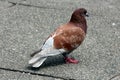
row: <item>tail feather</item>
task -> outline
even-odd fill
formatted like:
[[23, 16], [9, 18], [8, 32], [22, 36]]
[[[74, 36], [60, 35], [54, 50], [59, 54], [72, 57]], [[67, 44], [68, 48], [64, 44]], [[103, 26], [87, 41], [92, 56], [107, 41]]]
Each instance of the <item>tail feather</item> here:
[[47, 48], [48, 49], [44, 49], [40, 52], [36, 54], [32, 57], [33, 58], [29, 60], [29, 64], [33, 66], [34, 67], [40, 67], [38, 66], [42, 65], [42, 63], [46, 60], [48, 56], [54, 56], [62, 53], [66, 50], [61, 49]]
[[39, 60], [41, 58], [37, 57], [33, 57], [33, 58], [29, 60], [29, 64], [33, 64]]
[[37, 61], [37, 62], [32, 65], [32, 66], [37, 68], [38, 67], [42, 65], [43, 63], [47, 58], [43, 58]]

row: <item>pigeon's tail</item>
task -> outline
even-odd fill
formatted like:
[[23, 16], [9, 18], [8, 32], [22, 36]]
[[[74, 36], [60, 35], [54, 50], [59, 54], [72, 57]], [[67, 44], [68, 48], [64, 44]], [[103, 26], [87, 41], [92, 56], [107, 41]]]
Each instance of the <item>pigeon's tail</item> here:
[[[36, 67], [34, 68], [40, 67], [47, 58], [42, 58], [38, 60], [32, 64], [32, 67]], [[32, 59], [31, 58], [31, 60], [32, 60]], [[30, 61], [29, 62], [30, 64]]]
[[31, 67], [36, 67], [36, 68], [41, 66], [43, 63], [47, 58], [47, 57], [52, 56], [54, 56], [62, 53], [66, 50], [61, 49], [47, 48], [42, 50], [40, 51], [42, 52], [39, 52], [32, 57], [29, 61], [29, 64], [33, 66]]

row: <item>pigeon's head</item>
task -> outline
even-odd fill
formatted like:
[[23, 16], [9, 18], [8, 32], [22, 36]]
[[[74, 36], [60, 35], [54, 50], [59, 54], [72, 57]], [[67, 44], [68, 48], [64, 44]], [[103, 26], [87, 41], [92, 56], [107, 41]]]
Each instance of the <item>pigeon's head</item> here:
[[86, 23], [86, 21], [84, 17], [88, 16], [87, 17], [89, 16], [86, 9], [84, 8], [79, 8], [77, 9], [73, 12], [73, 13], [71, 17], [70, 22], [77, 23]]
[[88, 17], [89, 16], [87, 10], [84, 8], [78, 8], [80, 9], [76, 9], [73, 13], [73, 14], [79, 16], [77, 15], [82, 16], [87, 16]]
[[[85, 32], [86, 34], [87, 28], [87, 23], [85, 17], [87, 16], [88, 17], [89, 16], [86, 9], [84, 8], [78, 8], [80, 9], [76, 9], [73, 13], [69, 22], [74, 24], [75, 25], [76, 25], [82, 28]], [[82, 27], [81, 25], [82, 23]]]

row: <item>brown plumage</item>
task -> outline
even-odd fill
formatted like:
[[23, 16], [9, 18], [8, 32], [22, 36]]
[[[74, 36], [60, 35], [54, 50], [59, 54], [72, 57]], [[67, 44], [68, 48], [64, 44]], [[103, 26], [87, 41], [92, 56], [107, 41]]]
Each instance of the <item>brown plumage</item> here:
[[87, 10], [83, 8], [78, 8], [80, 9], [75, 10], [73, 13], [69, 22], [57, 28], [54, 33], [51, 34], [45, 42], [42, 47], [41, 50], [34, 54], [32, 59], [29, 62], [30, 65], [31, 63], [33, 67], [38, 67], [46, 60], [48, 56], [52, 56], [60, 54], [63, 54], [64, 58], [65, 56], [65, 61], [69, 63], [78, 63], [78, 61], [72, 58], [70, 58], [69, 59], [68, 54], [79, 46], [83, 41], [85, 37], [87, 30], [87, 23], [85, 17], [85, 16], [89, 16], [87, 14]]
[[56, 31], [56, 36], [54, 38], [54, 47], [58, 49], [61, 49], [62, 48], [68, 51], [69, 51], [73, 50], [79, 46], [84, 39], [85, 36], [85, 32], [79, 27], [77, 27], [73, 24], [69, 23], [67, 24], [66, 24], [62, 26], [58, 29]]

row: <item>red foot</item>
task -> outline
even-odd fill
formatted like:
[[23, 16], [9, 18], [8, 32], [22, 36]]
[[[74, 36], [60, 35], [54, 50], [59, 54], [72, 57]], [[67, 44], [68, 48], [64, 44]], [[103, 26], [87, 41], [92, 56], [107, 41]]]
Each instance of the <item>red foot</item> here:
[[66, 63], [69, 63], [78, 64], [79, 61], [72, 58], [70, 58], [66, 57], [65, 59]]

